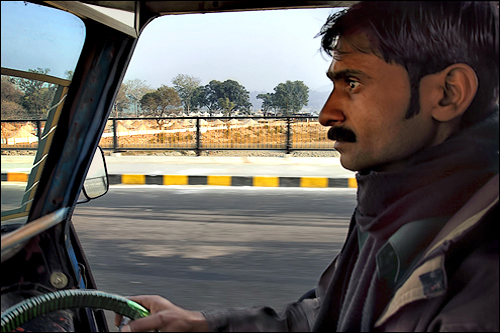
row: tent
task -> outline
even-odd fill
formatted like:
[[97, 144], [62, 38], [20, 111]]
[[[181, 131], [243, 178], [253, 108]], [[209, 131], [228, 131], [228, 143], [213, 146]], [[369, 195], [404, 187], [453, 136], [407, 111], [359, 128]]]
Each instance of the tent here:
[[145, 134], [149, 134], [148, 131], [150, 130], [145, 124], [141, 124], [135, 131], [137, 132], [137, 134], [141, 135]]
[[21, 131], [21, 129], [33, 134], [34, 132], [35, 134], [35, 127], [34, 127], [29, 123], [26, 124], [20, 128]]
[[116, 127], [116, 132], [117, 136], [125, 134], [128, 134], [129, 130], [121, 124], [118, 124]]
[[126, 120], [121, 122], [125, 127], [129, 128], [133, 126], [132, 124], [133, 124], [131, 120]]
[[258, 124], [255, 120], [251, 119], [248, 119], [244, 121], [243, 124], [247, 126], [256, 126], [254, 125]]
[[192, 125], [191, 120], [187, 119], [183, 119], [180, 123], [181, 125], [186, 126], [190, 126]]
[[23, 127], [21, 128], [11, 136], [12, 137], [7, 138], [7, 144], [14, 145], [12, 144], [24, 143], [28, 143], [36, 142], [38, 141], [38, 137], [34, 135], [27, 130]]
[[173, 122], [171, 126], [170, 125], [169, 130], [177, 129], [181, 129], [185, 127], [184, 126], [178, 123], [174, 122]]

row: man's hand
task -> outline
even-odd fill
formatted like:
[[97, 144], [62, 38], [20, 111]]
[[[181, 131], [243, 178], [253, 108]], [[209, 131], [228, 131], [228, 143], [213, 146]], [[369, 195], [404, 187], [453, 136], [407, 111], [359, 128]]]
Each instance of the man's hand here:
[[[146, 295], [128, 297], [129, 299], [138, 303], [145, 307], [151, 312], [150, 316], [131, 321], [122, 328], [122, 332], [142, 332], [158, 330], [164, 332], [206, 332], [208, 329], [205, 318], [201, 312], [197, 312], [185, 310], [173, 304], [167, 300], [159, 296]], [[119, 326], [123, 316], [115, 315], [115, 325]]]

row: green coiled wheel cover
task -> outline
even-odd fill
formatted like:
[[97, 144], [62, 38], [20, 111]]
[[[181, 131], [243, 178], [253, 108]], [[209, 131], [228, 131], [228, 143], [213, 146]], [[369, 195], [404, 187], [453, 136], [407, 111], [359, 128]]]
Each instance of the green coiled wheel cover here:
[[41, 295], [27, 299], [5, 310], [1, 315], [1, 332], [9, 332], [29, 321], [39, 316], [55, 311], [74, 308], [92, 308], [109, 310], [132, 319], [137, 319], [150, 315], [149, 311], [137, 303], [120, 296], [95, 290], [67, 289]]

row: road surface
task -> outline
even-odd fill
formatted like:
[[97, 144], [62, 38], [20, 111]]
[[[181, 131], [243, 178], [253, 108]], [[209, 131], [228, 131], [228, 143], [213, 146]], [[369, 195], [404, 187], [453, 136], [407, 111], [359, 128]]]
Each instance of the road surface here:
[[[74, 224], [89, 260], [99, 289], [121, 295], [158, 294], [186, 308], [194, 310], [261, 305], [280, 307], [299, 298], [303, 293], [314, 287], [320, 274], [340, 249], [344, 241], [350, 217], [355, 205], [355, 189], [262, 188], [254, 187], [174, 186], [159, 186], [115, 185], [104, 197], [77, 206], [73, 218]], [[9, 198], [15, 197], [15, 186], [10, 184], [2, 192], [2, 205]], [[24, 188], [18, 185], [17, 193]], [[108, 320], [113, 314], [107, 313]]]

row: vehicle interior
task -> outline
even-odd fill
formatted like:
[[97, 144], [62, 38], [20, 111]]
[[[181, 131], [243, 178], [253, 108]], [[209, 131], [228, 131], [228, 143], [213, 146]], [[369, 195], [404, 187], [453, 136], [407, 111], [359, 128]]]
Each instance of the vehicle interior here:
[[[2, 60], [1, 75], [24, 82], [37, 82], [51, 93], [51, 106], [47, 112], [48, 116], [38, 127], [38, 147], [23, 196], [10, 206], [2, 207], [2, 234], [1, 249], [2, 275], [1, 279], [2, 331], [109, 331], [102, 309], [111, 310], [134, 319], [148, 315], [147, 310], [125, 298], [99, 291], [71, 219], [76, 204], [100, 197], [106, 193], [109, 186], [103, 152], [98, 146], [114, 101], [141, 33], [149, 22], [159, 16], [234, 11], [273, 10], [297, 8], [323, 8], [348, 7], [358, 1], [270, 1], [19, 1], [19, 10], [9, 14], [13, 22], [31, 25], [26, 29], [17, 29], [17, 36], [7, 35], [2, 27], [2, 53], [12, 47], [22, 57], [32, 57], [31, 68], [44, 69], [43, 52], [69, 63], [67, 73], [54, 73], [18, 68]], [[36, 46], [40, 52], [26, 54], [24, 45], [31, 42], [28, 34], [36, 35], [44, 24], [66, 24], [59, 35], [48, 38], [49, 42]], [[47, 22], [48, 12], [54, 17], [59, 14], [58, 22]], [[15, 39], [16, 43], [6, 43]]]

